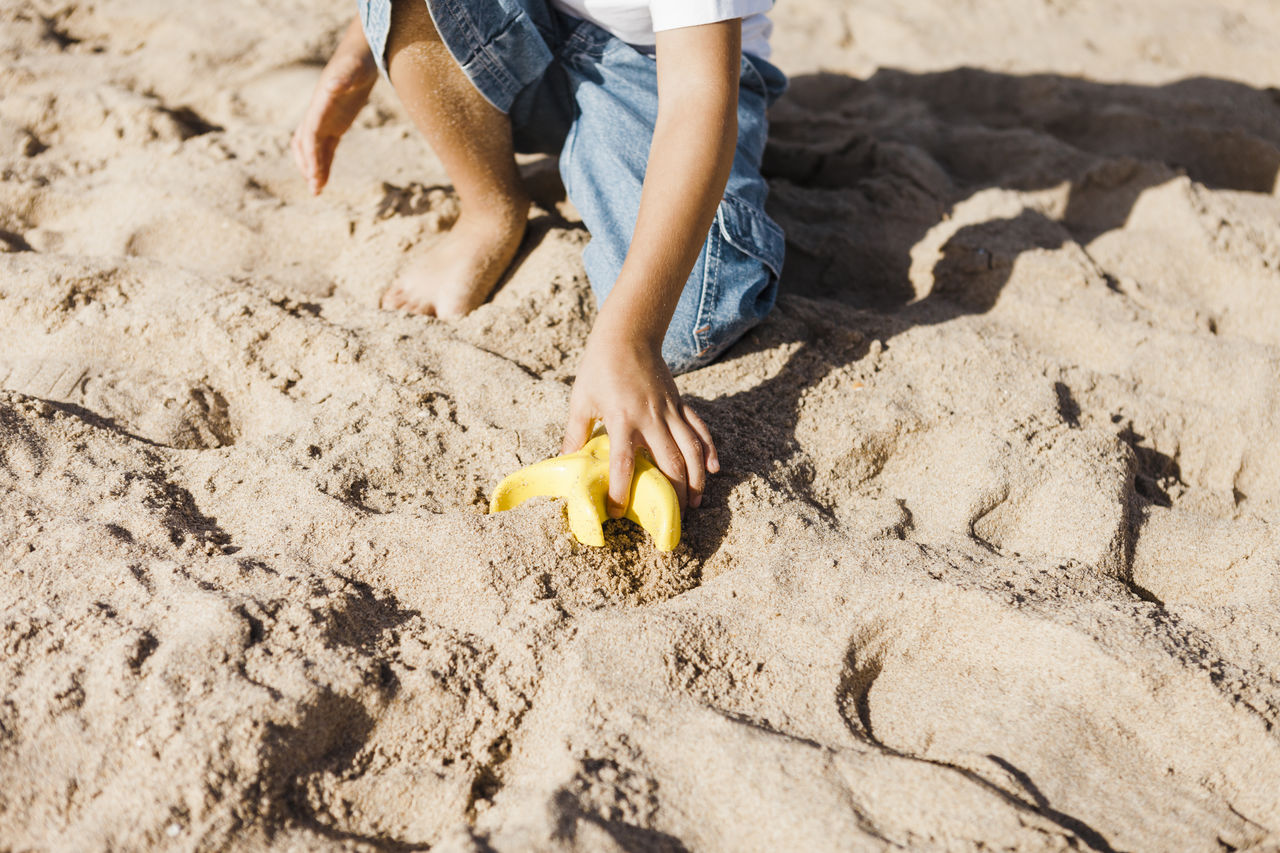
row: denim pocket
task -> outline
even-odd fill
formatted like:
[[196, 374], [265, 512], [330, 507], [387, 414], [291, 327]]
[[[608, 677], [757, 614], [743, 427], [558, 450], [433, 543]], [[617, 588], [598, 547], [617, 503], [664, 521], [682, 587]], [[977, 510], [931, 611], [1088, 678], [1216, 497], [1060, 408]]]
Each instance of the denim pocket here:
[[781, 229], [763, 211], [748, 203], [733, 196], [725, 196], [717, 209], [716, 220], [723, 238], [740, 251], [764, 263], [771, 270], [775, 281], [780, 275], [785, 255], [785, 238]]
[[787, 89], [788, 81], [785, 73], [768, 61], [752, 55], [743, 54], [740, 75], [742, 86], [763, 97], [766, 106], [772, 105]]
[[692, 327], [694, 352], [679, 362], [678, 372], [699, 367], [713, 360], [744, 333], [767, 316], [774, 304], [785, 253], [785, 241], [782, 231], [761, 209], [735, 196], [724, 196], [717, 210], [715, 223], [707, 243], [700, 299]]

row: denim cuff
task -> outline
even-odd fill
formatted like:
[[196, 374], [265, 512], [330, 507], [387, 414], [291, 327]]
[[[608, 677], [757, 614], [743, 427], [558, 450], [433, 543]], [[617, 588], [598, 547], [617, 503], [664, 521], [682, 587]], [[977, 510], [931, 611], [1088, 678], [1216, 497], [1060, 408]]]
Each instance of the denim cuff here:
[[504, 0], [474, 5], [463, 0], [427, 0], [427, 6], [443, 42], [468, 78], [487, 101], [505, 114], [510, 113], [513, 104], [522, 91], [539, 82], [554, 57], [543, 35], [520, 4]]
[[[465, 0], [426, 0], [426, 5], [438, 33], [451, 55], [484, 98], [505, 114], [509, 114], [518, 96], [541, 80], [553, 58], [547, 35], [539, 30], [533, 16], [542, 15], [551, 26], [552, 14], [545, 0], [490, 0], [482, 4]], [[392, 0], [358, 0], [359, 16], [374, 59], [383, 74], [387, 76], [386, 49], [391, 27]]]

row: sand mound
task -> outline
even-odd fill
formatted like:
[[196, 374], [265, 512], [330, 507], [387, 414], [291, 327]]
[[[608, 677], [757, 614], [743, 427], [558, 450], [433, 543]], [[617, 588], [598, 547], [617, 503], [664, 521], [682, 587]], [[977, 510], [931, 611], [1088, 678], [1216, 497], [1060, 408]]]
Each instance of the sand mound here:
[[783, 296], [773, 317], [716, 364], [679, 380], [716, 435], [724, 467], [674, 555], [658, 555], [630, 524], [610, 524], [608, 549], [578, 546], [549, 500], [489, 517], [485, 499], [501, 477], [558, 449], [573, 373], [595, 309], [578, 257], [587, 237], [540, 161], [525, 163], [539, 200], [520, 265], [487, 306], [455, 323], [379, 313], [376, 298], [408, 251], [451, 227], [458, 208], [446, 177], [384, 85], [341, 148], [331, 188], [311, 200], [287, 156], [288, 136], [350, 7], [197, 5], [180, 13], [151, 0], [118, 0], [93, 7], [39, 3], [0, 11], [0, 763], [0, 849], [406, 849], [481, 850], [1280, 849], [1280, 442], [1280, 14], [1268, 0], [1169, 0], [1157, 11], [1111, 0], [780, 4], [776, 56], [795, 82], [775, 111], [766, 167], [790, 248]]

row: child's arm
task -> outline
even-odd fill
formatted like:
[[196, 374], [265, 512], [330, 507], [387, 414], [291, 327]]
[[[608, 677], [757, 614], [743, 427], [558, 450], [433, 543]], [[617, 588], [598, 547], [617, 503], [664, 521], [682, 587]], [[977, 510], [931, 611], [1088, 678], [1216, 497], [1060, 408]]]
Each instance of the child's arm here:
[[341, 136], [348, 130], [368, 98], [379, 74], [358, 19], [353, 19], [330, 60], [322, 72], [307, 110], [291, 141], [295, 161], [314, 194], [319, 194], [327, 181], [334, 154]]
[[577, 450], [588, 439], [593, 419], [602, 420], [611, 438], [609, 509], [614, 518], [625, 512], [637, 446], [647, 447], [661, 470], [671, 479], [683, 505], [699, 506], [707, 472], [720, 469], [710, 430], [682, 401], [661, 354], [661, 345], [679, 298], [705, 241], [728, 179], [737, 142], [737, 101], [740, 65], [741, 20], [730, 21], [657, 33], [657, 67], [659, 106], [635, 230], [626, 260], [590, 334], [571, 399], [564, 451]]

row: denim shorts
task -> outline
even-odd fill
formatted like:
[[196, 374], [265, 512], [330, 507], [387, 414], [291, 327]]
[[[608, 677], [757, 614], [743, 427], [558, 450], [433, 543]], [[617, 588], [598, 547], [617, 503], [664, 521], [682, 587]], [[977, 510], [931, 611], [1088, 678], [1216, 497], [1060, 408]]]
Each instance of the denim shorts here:
[[[511, 117], [517, 151], [559, 154], [559, 170], [568, 194], [592, 237], [582, 259], [598, 302], [604, 302], [630, 249], [658, 106], [655, 57], [624, 42], [591, 23], [558, 12], [545, 0], [425, 0], [440, 36], [469, 79], [489, 102]], [[742, 56], [738, 111], [739, 138], [728, 184], [705, 243], [683, 291], [663, 343], [663, 357], [675, 373], [684, 372], [710, 363], [773, 308], [784, 255], [784, 233], [763, 210], [768, 188], [759, 171], [767, 134], [766, 109], [786, 89], [786, 77], [775, 66], [757, 56]], [[391, 0], [358, 0], [360, 17], [374, 57], [385, 75], [385, 49], [391, 25]]]

